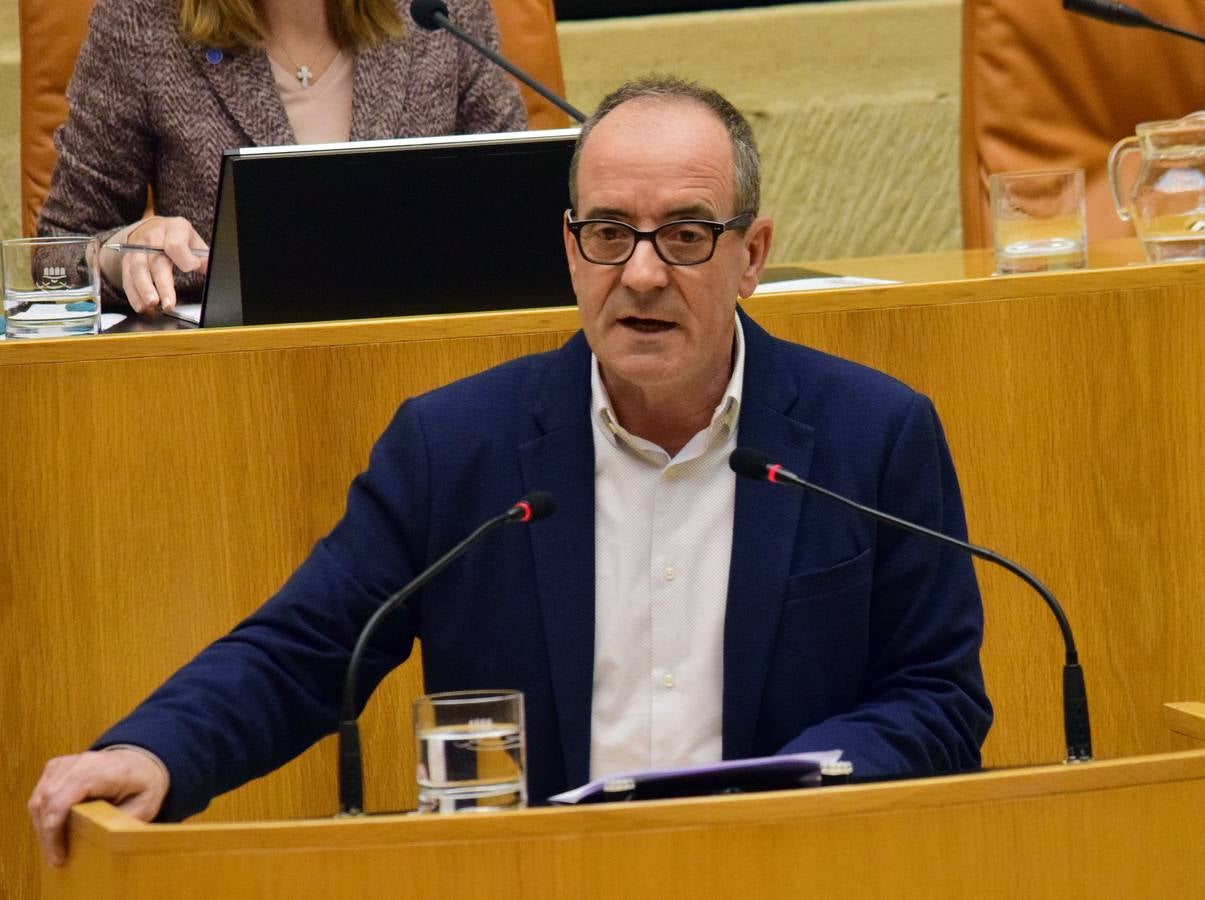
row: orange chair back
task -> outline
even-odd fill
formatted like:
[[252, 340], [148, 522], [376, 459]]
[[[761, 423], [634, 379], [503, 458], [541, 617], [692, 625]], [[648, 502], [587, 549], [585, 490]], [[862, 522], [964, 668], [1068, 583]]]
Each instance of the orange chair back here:
[[[565, 88], [556, 29], [556, 20], [553, 0], [491, 0], [499, 25], [501, 37], [501, 51], [505, 57], [557, 95], [563, 97]], [[566, 114], [525, 86], [520, 86], [528, 116], [530, 129], [560, 128], [571, 124]]]
[[[1178, 118], [1205, 106], [1204, 48], [1183, 38], [1103, 23], [1064, 11], [1059, 0], [1026, 3], [1015, 0], [963, 0], [963, 21], [960, 172], [964, 243], [968, 248], [991, 244], [987, 178], [997, 172], [1053, 168], [1082, 168], [1085, 172], [1088, 236], [1090, 241], [1132, 235], [1132, 226], [1119, 220], [1110, 198], [1106, 172], [1106, 156], [1115, 142], [1132, 133], [1139, 122]], [[1130, 5], [1158, 20], [1197, 32], [1205, 31], [1205, 4], [1170, 0], [1131, 0]]]
[[[57, 155], [53, 145], [53, 133], [66, 117], [65, 95], [77, 54], [84, 37], [93, 0], [18, 0], [19, 32], [21, 50], [20, 115], [21, 218], [23, 234], [34, 234], [38, 212], [48, 191]], [[502, 51], [511, 61], [559, 94], [565, 93], [552, 0], [492, 0], [500, 26]], [[567, 116], [535, 93], [521, 87], [531, 129], [567, 126]]]
[[78, 50], [86, 33], [88, 16], [94, 0], [18, 0], [19, 32], [21, 51], [20, 78], [20, 119], [21, 217], [23, 234], [34, 234], [38, 212], [49, 189], [50, 179], [57, 157], [53, 144], [53, 133], [66, 117], [66, 89]]

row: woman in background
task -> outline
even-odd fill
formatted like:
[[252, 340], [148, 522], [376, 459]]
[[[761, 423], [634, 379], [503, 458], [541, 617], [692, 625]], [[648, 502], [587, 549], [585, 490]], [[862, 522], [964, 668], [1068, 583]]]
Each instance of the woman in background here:
[[[192, 253], [210, 233], [222, 152], [228, 148], [522, 130], [527, 122], [521, 99], [511, 79], [451, 36], [403, 25], [406, 0], [97, 0], [67, 93], [69, 116], [54, 138], [60, 156], [38, 223], [39, 234], [96, 234], [103, 243], [116, 240], [164, 247], [167, 254], [101, 252], [107, 298], [121, 290], [136, 313], [173, 308], [178, 297], [173, 265], [185, 274], [178, 285], [182, 296], [194, 300], [207, 262]], [[499, 36], [489, 0], [449, 0], [451, 18], [465, 29], [496, 48]], [[156, 215], [145, 216], [149, 186]]]

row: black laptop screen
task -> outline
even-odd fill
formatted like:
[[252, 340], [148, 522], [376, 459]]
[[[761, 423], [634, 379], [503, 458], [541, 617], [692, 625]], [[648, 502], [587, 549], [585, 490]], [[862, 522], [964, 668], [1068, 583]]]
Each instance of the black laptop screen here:
[[[232, 272], [224, 284], [207, 284], [205, 324], [233, 324], [240, 305], [242, 325], [570, 305], [574, 303], [564, 256], [561, 222], [569, 204], [567, 178], [574, 136], [562, 133], [556, 137], [501, 139], [462, 144], [426, 144], [358, 149], [353, 145], [259, 155], [228, 155], [217, 219], [234, 215], [236, 231], [216, 222], [212, 282], [221, 280], [220, 271]], [[238, 299], [211, 296], [237, 287]]]

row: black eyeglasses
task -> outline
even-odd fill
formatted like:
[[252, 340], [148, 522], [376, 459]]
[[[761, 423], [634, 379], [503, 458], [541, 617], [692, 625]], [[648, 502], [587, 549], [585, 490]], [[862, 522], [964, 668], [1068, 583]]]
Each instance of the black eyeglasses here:
[[666, 223], [651, 231], [641, 231], [623, 222], [604, 219], [573, 220], [569, 210], [567, 226], [576, 239], [581, 254], [588, 262], [604, 265], [621, 265], [631, 258], [639, 241], [646, 240], [651, 242], [659, 258], [668, 264], [678, 266], [697, 265], [706, 262], [713, 256], [718, 238], [726, 231], [746, 229], [756, 217], [752, 212], [742, 213], [724, 222], [705, 220], [679, 220]]

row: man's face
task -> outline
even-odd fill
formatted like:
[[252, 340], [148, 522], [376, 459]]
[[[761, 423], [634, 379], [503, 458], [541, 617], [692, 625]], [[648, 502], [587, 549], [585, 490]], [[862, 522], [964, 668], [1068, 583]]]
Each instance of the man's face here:
[[[639, 241], [631, 258], [622, 265], [597, 265], [582, 258], [572, 233], [564, 229], [566, 251], [585, 335], [600, 364], [608, 389], [634, 388], [641, 391], [700, 390], [730, 377], [736, 297], [750, 295], [757, 282], [769, 248], [771, 223], [760, 217], [744, 232], [729, 231], [720, 236], [711, 260], [695, 266], [672, 266], [660, 259], [650, 241]], [[694, 101], [641, 99], [625, 102], [601, 120], [588, 137], [578, 162], [576, 219], [613, 219], [649, 231], [671, 221], [685, 219], [727, 220], [743, 210], [734, 209], [733, 153], [728, 131], [715, 115]]]

